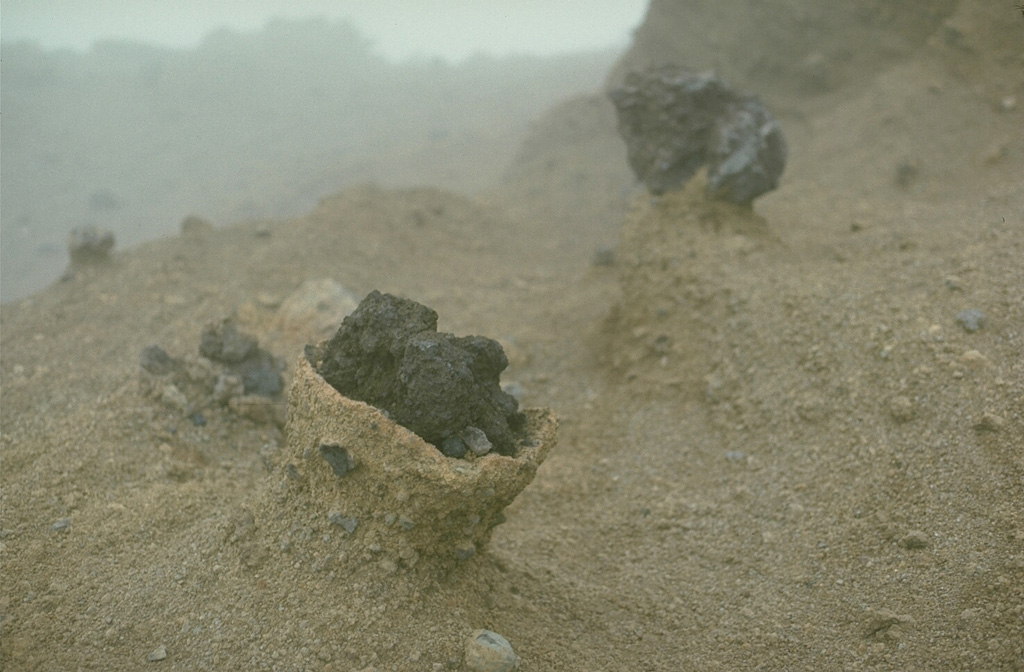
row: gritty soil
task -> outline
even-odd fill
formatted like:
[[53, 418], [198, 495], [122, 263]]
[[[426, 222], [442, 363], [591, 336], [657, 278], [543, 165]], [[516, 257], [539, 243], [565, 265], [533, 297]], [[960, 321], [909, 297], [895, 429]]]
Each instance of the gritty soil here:
[[[1023, 17], [967, 0], [944, 12], [934, 29], [849, 86], [791, 98], [782, 118], [791, 160], [779, 189], [748, 208], [707, 201], [699, 175], [684, 190], [654, 197], [633, 189], [615, 133], [610, 104], [597, 97], [570, 101], [537, 124], [502, 184], [476, 200], [433, 189], [352, 188], [326, 198], [305, 218], [248, 222], [138, 246], [0, 311], [2, 343], [2, 572], [0, 652], [4, 670], [462, 670], [464, 639], [481, 627], [503, 634], [529, 670], [1024, 670], [1024, 186]], [[287, 430], [213, 407], [202, 426], [143, 391], [139, 354], [154, 342], [172, 353], [195, 352], [204, 326], [232, 316], [263, 348], [288, 362], [287, 385], [305, 344], [322, 339], [317, 327], [282, 323], [278, 307], [306, 280], [328, 277], [362, 295], [374, 289], [415, 299], [438, 311], [440, 331], [499, 338], [511, 363], [502, 381], [519, 383], [525, 407], [550, 407], [559, 417], [558, 444], [481, 552], [455, 565], [413, 564], [375, 555], [304, 497], [277, 497], [292, 476], [276, 458], [287, 444]], [[614, 226], [619, 238], [614, 265], [590, 265]], [[981, 328], [970, 332], [956, 316], [972, 308], [985, 315]]]

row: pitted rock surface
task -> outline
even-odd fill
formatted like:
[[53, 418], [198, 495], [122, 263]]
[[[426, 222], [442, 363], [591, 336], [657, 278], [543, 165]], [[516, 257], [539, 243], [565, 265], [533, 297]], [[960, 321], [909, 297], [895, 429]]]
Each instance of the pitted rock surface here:
[[500, 343], [481, 336], [460, 337], [436, 331], [437, 315], [435, 311], [414, 301], [373, 290], [343, 322], [341, 327], [330, 341], [310, 350], [311, 362], [323, 378], [343, 395], [385, 410], [394, 420], [446, 452], [443, 446], [456, 446], [456, 438], [480, 429], [499, 454], [514, 455], [523, 420], [516, 400], [499, 388], [500, 374], [509, 364]]
[[695, 74], [683, 69], [668, 66], [628, 74], [623, 86], [609, 93], [618, 113], [618, 129], [627, 145], [629, 163], [638, 179], [654, 194], [680, 188], [705, 164], [708, 170], [708, 189], [716, 197], [736, 204], [747, 204], [762, 194], [776, 188], [787, 158], [787, 147], [780, 126], [758, 98], [736, 92], [713, 73]]

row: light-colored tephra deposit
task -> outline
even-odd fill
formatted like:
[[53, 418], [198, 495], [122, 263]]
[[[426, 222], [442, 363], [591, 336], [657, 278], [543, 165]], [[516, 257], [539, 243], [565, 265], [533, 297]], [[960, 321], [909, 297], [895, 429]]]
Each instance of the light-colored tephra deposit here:
[[280, 462], [297, 488], [301, 488], [324, 514], [351, 536], [353, 542], [373, 552], [394, 555], [410, 567], [422, 558], [468, 559], [486, 544], [494, 527], [505, 519], [501, 511], [529, 484], [556, 440], [557, 419], [548, 409], [525, 409], [527, 440], [514, 458], [493, 453], [472, 460], [449, 458], [414, 433], [390, 420], [382, 410], [338, 394], [303, 357], [297, 367], [290, 394], [287, 449]]

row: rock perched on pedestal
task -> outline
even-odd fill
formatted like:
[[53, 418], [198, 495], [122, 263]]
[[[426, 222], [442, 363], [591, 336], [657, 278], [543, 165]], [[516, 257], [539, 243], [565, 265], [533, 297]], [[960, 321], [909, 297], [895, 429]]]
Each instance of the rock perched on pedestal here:
[[464, 460], [443, 456], [437, 448], [393, 420], [381, 409], [338, 393], [315, 369], [309, 357], [298, 360], [288, 395], [287, 447], [273, 459], [280, 468], [280, 488], [274, 496], [274, 518], [284, 520], [286, 511], [307, 524], [309, 511], [346, 537], [347, 553], [367, 559], [379, 557], [390, 566], [412, 568], [425, 560], [435, 571], [473, 560], [486, 548], [495, 527], [506, 520], [503, 511], [532, 480], [538, 468], [556, 443], [557, 420], [548, 409], [524, 409], [522, 435], [515, 457], [491, 452]]
[[523, 420], [516, 400], [500, 388], [500, 374], [509, 364], [501, 345], [491, 339], [478, 336], [457, 337], [451, 334], [437, 332], [437, 313], [414, 301], [372, 291], [343, 322], [340, 329], [330, 341], [310, 350], [310, 361], [322, 377], [343, 395], [385, 410], [393, 420], [411, 430], [452, 457], [462, 457], [468, 453], [480, 455], [488, 442], [501, 455], [514, 455]]
[[758, 98], [734, 91], [713, 73], [696, 74], [676, 67], [660, 67], [641, 73], [629, 73], [623, 86], [609, 93], [617, 109], [619, 131], [627, 145], [629, 163], [635, 174], [652, 193], [658, 194], [681, 187], [704, 165], [708, 171], [708, 190], [716, 197], [736, 204], [747, 204], [760, 195], [776, 188], [786, 163], [787, 147], [780, 127]]

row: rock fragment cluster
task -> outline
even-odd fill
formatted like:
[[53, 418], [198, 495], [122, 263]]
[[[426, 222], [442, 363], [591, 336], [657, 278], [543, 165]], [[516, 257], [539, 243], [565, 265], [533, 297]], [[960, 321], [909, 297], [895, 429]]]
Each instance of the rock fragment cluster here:
[[284, 366], [282, 362], [260, 346], [255, 338], [240, 331], [230, 318], [207, 326], [201, 334], [197, 357], [174, 358], [160, 346], [153, 344], [143, 349], [139, 360], [144, 388], [149, 395], [173, 407], [177, 407], [197, 425], [206, 424], [205, 412], [214, 407], [227, 406], [234, 412], [260, 423], [271, 423], [283, 426], [285, 419], [285, 405], [282, 396], [284, 384], [282, 373]]

